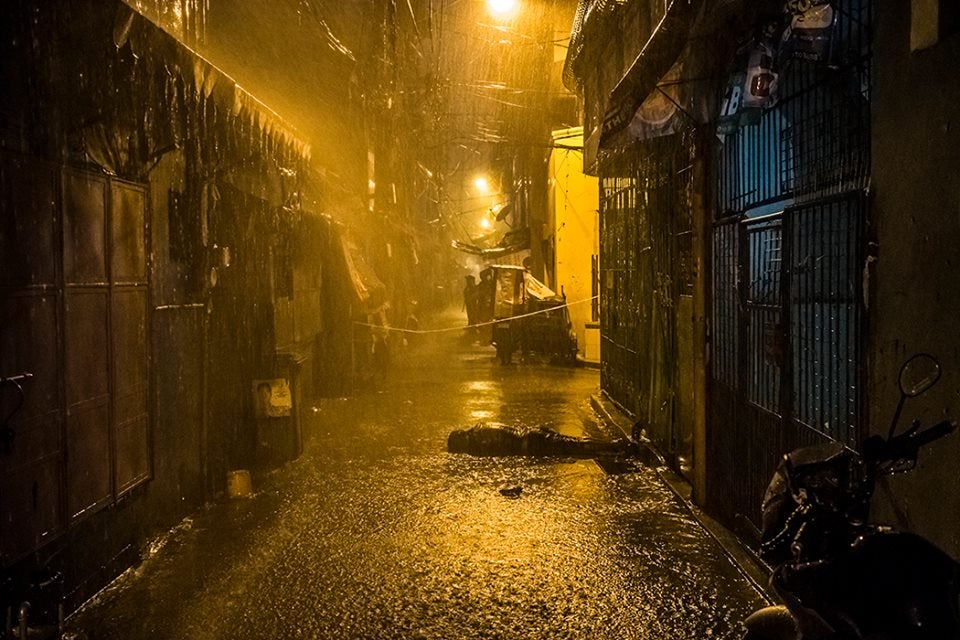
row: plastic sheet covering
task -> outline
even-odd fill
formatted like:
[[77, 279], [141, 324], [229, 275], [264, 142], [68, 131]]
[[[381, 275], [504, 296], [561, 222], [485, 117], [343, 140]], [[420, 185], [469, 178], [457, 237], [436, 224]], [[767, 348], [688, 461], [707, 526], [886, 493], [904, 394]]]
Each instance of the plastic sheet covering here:
[[350, 280], [358, 302], [366, 307], [371, 309], [378, 306], [384, 290], [385, 286], [372, 268], [367, 264], [360, 250], [348, 235], [344, 234], [340, 237], [343, 250], [344, 259]]
[[601, 132], [600, 147], [609, 147], [615, 145], [619, 136], [630, 124], [638, 109], [660, 80], [677, 60], [687, 42], [692, 22], [703, 0], [673, 0], [661, 21], [635, 60], [611, 93]]
[[[36, 90], [6, 97], [7, 109], [15, 126], [40, 131], [45, 137], [33, 136], [32, 145], [39, 149], [80, 149], [109, 173], [133, 180], [143, 180], [162, 155], [176, 148], [187, 148], [197, 140], [203, 147], [204, 174], [222, 171], [229, 165], [245, 164], [256, 172], [296, 170], [309, 159], [310, 149], [284, 120], [236, 84], [233, 79], [121, 1], [79, 0], [54, 6], [38, 5], [30, 27], [36, 34], [63, 33], [61, 40], [34, 36], [36, 52], [13, 43], [4, 49], [13, 64], [26, 69]], [[62, 47], [62, 42], [72, 42], [71, 48]]]
[[451, 243], [454, 248], [469, 254], [481, 256], [487, 259], [494, 259], [529, 249], [530, 245], [530, 237], [529, 228], [524, 228], [507, 231], [495, 247], [483, 247], [471, 243], [455, 240]]
[[527, 293], [531, 296], [539, 300], [545, 300], [557, 297], [556, 293], [528, 272], [524, 272], [524, 282]]

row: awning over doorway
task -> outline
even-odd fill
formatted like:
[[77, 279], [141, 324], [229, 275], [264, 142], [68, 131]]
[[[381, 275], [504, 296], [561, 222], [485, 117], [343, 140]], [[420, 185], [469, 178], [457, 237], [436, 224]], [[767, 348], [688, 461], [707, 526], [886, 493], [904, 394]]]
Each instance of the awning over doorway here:
[[687, 43], [691, 26], [703, 0], [673, 0], [667, 9], [665, 15], [625, 74], [611, 92], [600, 135], [599, 147], [608, 148], [615, 146], [622, 133], [628, 128], [638, 110], [657, 85], [676, 62]]

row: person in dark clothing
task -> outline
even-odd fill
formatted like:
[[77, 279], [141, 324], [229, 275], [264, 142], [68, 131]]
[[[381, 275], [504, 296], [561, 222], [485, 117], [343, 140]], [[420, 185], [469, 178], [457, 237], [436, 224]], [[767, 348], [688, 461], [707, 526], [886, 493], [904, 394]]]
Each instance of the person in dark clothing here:
[[464, 303], [464, 308], [466, 311], [468, 325], [472, 326], [476, 324], [478, 320], [478, 315], [479, 291], [474, 275], [468, 275], [466, 278], [466, 285], [463, 291]]
[[448, 437], [447, 448], [450, 453], [464, 453], [477, 456], [558, 456], [591, 458], [605, 456], [635, 455], [636, 446], [625, 438], [607, 441], [563, 435], [551, 429], [540, 427], [526, 431], [521, 431], [505, 426], [489, 426], [479, 423], [470, 429], [452, 431]]
[[478, 322], [487, 322], [493, 319], [493, 312], [495, 289], [494, 273], [492, 268], [486, 268], [480, 272], [480, 282], [477, 286], [478, 298]]

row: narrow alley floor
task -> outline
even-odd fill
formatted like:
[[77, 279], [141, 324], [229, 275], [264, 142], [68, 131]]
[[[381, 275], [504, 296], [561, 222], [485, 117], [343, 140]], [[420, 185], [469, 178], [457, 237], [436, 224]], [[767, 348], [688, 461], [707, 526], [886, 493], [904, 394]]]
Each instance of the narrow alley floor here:
[[[738, 637], [740, 620], [763, 602], [755, 591], [650, 468], [639, 466], [609, 474], [591, 460], [468, 457], [445, 452], [447, 433], [480, 422], [548, 426], [573, 436], [596, 432], [598, 428], [588, 400], [599, 384], [596, 370], [533, 364], [500, 366], [491, 347], [470, 344], [454, 333], [414, 337], [408, 347], [394, 352], [391, 371], [381, 391], [353, 398], [322, 400], [308, 420], [303, 457], [258, 480], [253, 498], [221, 501], [189, 519], [152, 545], [144, 560], [69, 620], [67, 629], [85, 632], [91, 640], [274, 638], [355, 638], [692, 639]], [[521, 487], [519, 498], [506, 497], [499, 489]]]

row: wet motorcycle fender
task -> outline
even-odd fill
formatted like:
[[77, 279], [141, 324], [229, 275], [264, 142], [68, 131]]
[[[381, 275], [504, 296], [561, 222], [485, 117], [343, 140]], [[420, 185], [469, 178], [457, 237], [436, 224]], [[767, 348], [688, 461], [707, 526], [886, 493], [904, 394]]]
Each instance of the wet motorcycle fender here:
[[795, 620], [786, 606], [778, 605], [763, 608], [750, 615], [743, 623], [747, 631], [743, 638], [747, 640], [794, 640], [799, 636]]

